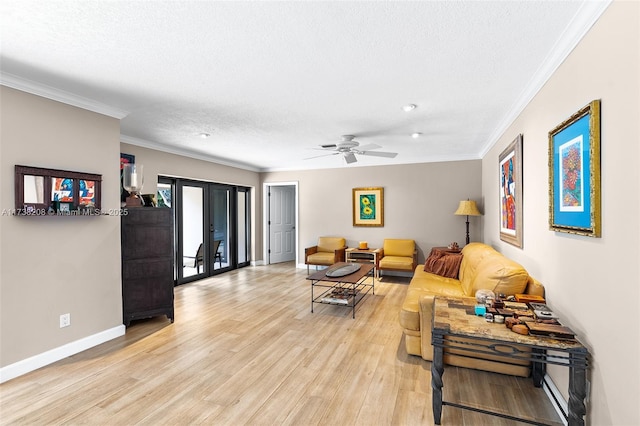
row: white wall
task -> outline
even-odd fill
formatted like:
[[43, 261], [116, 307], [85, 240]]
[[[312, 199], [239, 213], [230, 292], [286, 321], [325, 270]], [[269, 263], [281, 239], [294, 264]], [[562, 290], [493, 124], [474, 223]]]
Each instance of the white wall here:
[[[20, 361], [109, 330], [122, 326], [120, 247], [120, 216], [82, 217], [20, 217], [3, 214], [0, 218], [0, 367], [6, 367]], [[0, 208], [11, 210], [14, 206], [14, 168], [15, 164], [102, 174], [102, 206], [104, 210], [119, 210], [119, 120], [5, 87], [0, 85], [1, 114], [0, 119]], [[59, 328], [59, 315], [71, 313], [71, 327]]]
[[[299, 182], [299, 233], [298, 258], [300, 263], [304, 263], [304, 248], [315, 245], [319, 236], [344, 236], [348, 246], [353, 247], [360, 241], [367, 241], [370, 247], [381, 247], [384, 238], [401, 238], [414, 239], [419, 249], [419, 258], [422, 263], [433, 246], [442, 246], [456, 240], [462, 247], [465, 242], [465, 217], [453, 215], [460, 200], [469, 198], [477, 201], [482, 213], [481, 184], [481, 160], [368, 167], [354, 167], [326, 170], [312, 170], [262, 173], [262, 181], [266, 183]], [[384, 227], [353, 227], [352, 190], [357, 187], [384, 187]], [[482, 235], [480, 218], [470, 217], [470, 241], [481, 241]]]
[[[559, 313], [563, 322], [574, 330], [589, 350], [592, 358], [590, 371], [591, 393], [588, 403], [587, 423], [595, 425], [640, 425], [640, 343], [640, 275], [638, 267], [640, 260], [639, 196], [640, 192], [639, 161], [640, 73], [640, 2], [614, 2], [518, 118], [483, 159], [483, 194], [485, 201], [484, 240], [523, 265], [545, 285], [550, 306]], [[602, 238], [594, 238], [551, 232], [548, 225], [548, 132], [594, 99], [601, 99], [601, 147]], [[524, 134], [524, 249], [520, 250], [499, 240], [498, 213], [498, 155], [520, 133]], [[566, 390], [568, 383], [567, 368], [549, 368], [550, 375], [559, 388]]]

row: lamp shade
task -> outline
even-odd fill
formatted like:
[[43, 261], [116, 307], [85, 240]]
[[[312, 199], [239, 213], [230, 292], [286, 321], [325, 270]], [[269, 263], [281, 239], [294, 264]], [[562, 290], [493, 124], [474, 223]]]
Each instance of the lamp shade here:
[[476, 216], [480, 216], [481, 214], [478, 209], [475, 201], [468, 200], [460, 201], [458, 208], [454, 214], [457, 215]]

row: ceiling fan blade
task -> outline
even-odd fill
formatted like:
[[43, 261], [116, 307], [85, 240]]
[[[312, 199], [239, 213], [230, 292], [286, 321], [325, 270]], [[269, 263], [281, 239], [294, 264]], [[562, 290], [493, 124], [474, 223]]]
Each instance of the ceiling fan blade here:
[[305, 158], [303, 159], [306, 160], [313, 159], [327, 156], [336, 155], [340, 153], [337, 151], [335, 152], [334, 152], [326, 154], [316, 156]]
[[347, 164], [351, 164], [352, 163], [357, 162], [357, 159], [353, 152], [347, 152], [345, 153], [344, 154], [344, 158]]
[[366, 145], [359, 146], [355, 149], [358, 151], [364, 151], [377, 149], [381, 148], [381, 146], [374, 144], [368, 144]]
[[363, 152], [358, 152], [363, 155], [374, 156], [390, 158], [394, 158], [399, 154], [397, 153], [389, 152], [369, 151], [361, 151]]
[[337, 145], [335, 144], [323, 144], [319, 146], [323, 149], [333, 148], [337, 148]]

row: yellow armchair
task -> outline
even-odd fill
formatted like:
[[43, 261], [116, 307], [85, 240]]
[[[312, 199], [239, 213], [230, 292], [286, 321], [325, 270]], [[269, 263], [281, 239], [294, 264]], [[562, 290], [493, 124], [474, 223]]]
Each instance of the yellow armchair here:
[[317, 246], [305, 248], [305, 263], [307, 266], [307, 271], [309, 274], [309, 265], [317, 265], [328, 266], [336, 263], [345, 261], [346, 242], [345, 238], [337, 237], [319, 237]]
[[383, 247], [378, 258], [378, 263], [376, 267], [378, 271], [384, 270], [410, 272], [414, 271], [417, 265], [418, 254], [415, 245], [415, 241], [410, 239], [384, 239]]

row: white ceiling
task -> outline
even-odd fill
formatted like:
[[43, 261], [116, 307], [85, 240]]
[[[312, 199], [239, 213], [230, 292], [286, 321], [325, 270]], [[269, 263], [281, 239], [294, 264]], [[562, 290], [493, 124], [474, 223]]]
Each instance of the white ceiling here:
[[[607, 1], [444, 1], [398, 2], [385, 1], [331, 2], [310, 1], [264, 2], [173, 1], [6, 0], [0, 1], [1, 71], [3, 84], [121, 118], [122, 141], [260, 171], [272, 170], [347, 167], [481, 158], [605, 9]], [[340, 155], [304, 160], [323, 153], [314, 149], [317, 145], [335, 143], [345, 134], [354, 134], [362, 144], [374, 143], [400, 154], [394, 159], [360, 156], [358, 163], [346, 165]], [[412, 102], [419, 107], [407, 114], [401, 107]], [[412, 132], [423, 133], [417, 140], [410, 137]], [[198, 136], [203, 132], [212, 134], [207, 140]]]

